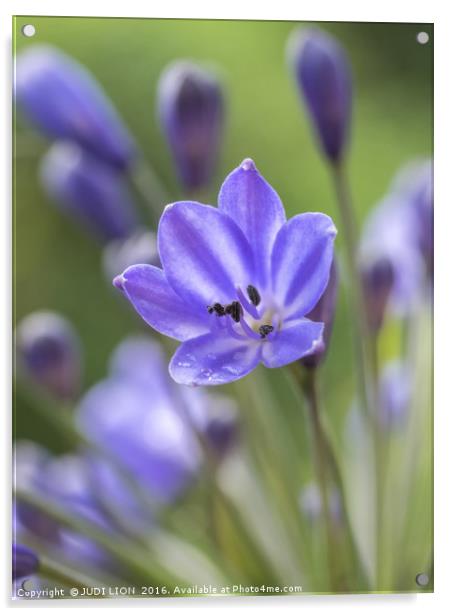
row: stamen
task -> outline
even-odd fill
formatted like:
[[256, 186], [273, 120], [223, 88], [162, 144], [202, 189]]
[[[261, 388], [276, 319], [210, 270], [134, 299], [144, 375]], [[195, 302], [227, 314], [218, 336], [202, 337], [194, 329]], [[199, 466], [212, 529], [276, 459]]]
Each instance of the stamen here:
[[272, 325], [265, 324], [260, 326], [258, 332], [259, 330], [260, 337], [263, 339], [267, 337], [267, 335], [274, 331], [274, 329], [273, 325]]
[[241, 317], [243, 314], [243, 310], [241, 304], [237, 301], [233, 301], [233, 302], [225, 307], [225, 312], [226, 314], [230, 314], [232, 318], [236, 323], [240, 322]]
[[245, 311], [253, 317], [254, 319], [259, 320], [261, 317], [258, 310], [254, 305], [249, 302], [245, 295], [242, 291], [240, 287], [237, 287], [237, 295], [240, 302]]
[[256, 288], [252, 285], [248, 285], [247, 288], [247, 293], [249, 298], [251, 302], [254, 306], [258, 306], [261, 300], [260, 294], [259, 293]]
[[235, 330], [233, 324], [229, 318], [222, 322], [226, 324], [226, 328], [229, 334], [234, 338], [239, 340], [243, 340], [244, 338], [245, 337]]
[[225, 307], [223, 306], [218, 302], [217, 302], [212, 305], [213, 306], [208, 306], [207, 309], [209, 314], [211, 314], [215, 312], [217, 316], [224, 316], [226, 313]]
[[240, 324], [242, 327], [247, 336], [251, 337], [251, 338], [259, 340], [261, 337], [254, 331], [253, 331], [247, 323], [245, 319], [240, 320]]

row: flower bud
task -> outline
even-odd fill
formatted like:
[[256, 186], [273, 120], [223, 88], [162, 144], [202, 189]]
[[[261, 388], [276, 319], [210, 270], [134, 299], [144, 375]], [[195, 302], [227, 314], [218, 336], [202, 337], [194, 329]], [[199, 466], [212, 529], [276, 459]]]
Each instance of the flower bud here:
[[[311, 482], [303, 487], [299, 496], [299, 507], [311, 524], [313, 524], [321, 518], [322, 514], [322, 496], [317, 483]], [[328, 491], [329, 507], [329, 513], [332, 520], [338, 523], [342, 522], [342, 514], [341, 497], [336, 487], [332, 486]]]
[[336, 306], [338, 277], [336, 264], [334, 258], [331, 265], [329, 280], [326, 289], [314, 308], [306, 317], [314, 322], [324, 322], [324, 329], [322, 339], [322, 344], [317, 347], [313, 353], [304, 357], [299, 361], [307, 368], [314, 368], [318, 366], [324, 358], [328, 348], [334, 321]]
[[352, 83], [351, 72], [348, 60], [343, 49], [334, 38], [325, 32], [317, 29], [297, 30], [292, 36], [289, 42], [289, 56], [301, 96], [304, 100], [324, 152], [331, 162], [336, 163], [342, 158], [348, 137], [352, 104]]
[[59, 50], [50, 46], [32, 46], [18, 56], [16, 66], [15, 96], [21, 107], [36, 126], [48, 137], [74, 141], [115, 168], [124, 169], [131, 163], [135, 155], [135, 145], [113, 106], [93, 76], [80, 64]]
[[81, 364], [79, 338], [69, 322], [60, 315], [50, 312], [35, 312], [24, 318], [17, 327], [16, 334], [16, 347], [18, 364], [25, 374], [55, 397], [59, 399], [66, 400], [74, 398], [79, 391], [81, 372]]
[[34, 551], [24, 545], [13, 543], [12, 550], [12, 579], [14, 580], [32, 575], [37, 572], [39, 565], [39, 561], [37, 556]]
[[211, 181], [218, 155], [223, 126], [224, 112], [223, 94], [219, 81], [213, 73], [187, 61], [179, 61], [172, 64], [163, 72], [158, 85], [158, 107], [159, 119], [169, 145], [180, 180], [184, 188], [192, 191], [205, 187]]
[[406, 419], [412, 395], [412, 385], [409, 371], [406, 365], [397, 359], [386, 364], [383, 368], [380, 379], [379, 386], [379, 416], [382, 427], [388, 429], [392, 429], [400, 427]]
[[85, 152], [75, 144], [68, 142], [59, 142], [52, 146], [42, 161], [40, 172], [41, 183], [49, 196], [61, 209], [69, 214], [87, 228], [103, 242], [128, 236], [136, 226], [136, 216], [131, 198], [123, 179], [109, 166]]
[[361, 274], [363, 283], [365, 307], [370, 330], [375, 333], [379, 331], [383, 323], [386, 308], [394, 283], [394, 269], [390, 260], [383, 256], [366, 264], [362, 269]]

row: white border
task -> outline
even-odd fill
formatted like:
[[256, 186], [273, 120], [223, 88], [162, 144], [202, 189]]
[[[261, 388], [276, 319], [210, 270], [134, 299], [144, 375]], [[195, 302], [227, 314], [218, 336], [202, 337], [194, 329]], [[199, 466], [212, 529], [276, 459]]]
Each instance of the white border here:
[[[2, 415], [2, 459], [7, 472], [2, 473], [4, 505], [1, 509], [3, 537], [6, 541], [1, 550], [5, 566], [0, 570], [10, 572], [9, 515], [8, 509], [10, 482], [9, 478], [10, 424], [10, 320], [11, 276], [10, 272], [11, 184], [10, 141], [11, 123], [10, 85], [11, 15], [57, 15], [258, 19], [332, 21], [388, 21], [435, 22], [435, 187], [436, 197], [435, 234], [436, 279], [435, 292], [435, 568], [435, 594], [416, 595], [328, 596], [306, 597], [206, 599], [137, 601], [93, 602], [18, 602], [12, 607], [99, 610], [114, 608], [148, 610], [182, 608], [186, 610], [213, 609], [274, 611], [281, 608], [294, 613], [307, 608], [311, 611], [333, 610], [337, 616], [365, 611], [380, 612], [383, 608], [387, 614], [424, 614], [427, 609], [439, 609], [451, 603], [449, 593], [452, 549], [450, 527], [452, 512], [450, 481], [451, 464], [452, 410], [450, 403], [450, 352], [452, 348], [451, 323], [452, 311], [451, 256], [452, 207], [450, 174], [452, 138], [450, 111], [452, 107], [448, 59], [452, 56], [450, 30], [450, 11], [441, 0], [407, 1], [381, 0], [377, 3], [347, 0], [304, 3], [288, 0], [266, 3], [257, 0], [217, 2], [203, 0], [152, 2], [148, 0], [128, 0], [114, 5], [96, 0], [80, 0], [63, 3], [57, 0], [13, 1], [2, 2], [1, 13], [3, 82], [3, 94], [0, 99], [2, 109], [0, 131], [3, 136], [1, 151], [0, 184], [3, 194], [1, 236], [1, 268], [3, 291], [0, 307], [3, 347], [0, 370], [0, 390], [3, 394]], [[2, 576], [2, 595], [6, 603], [10, 590], [8, 576]]]

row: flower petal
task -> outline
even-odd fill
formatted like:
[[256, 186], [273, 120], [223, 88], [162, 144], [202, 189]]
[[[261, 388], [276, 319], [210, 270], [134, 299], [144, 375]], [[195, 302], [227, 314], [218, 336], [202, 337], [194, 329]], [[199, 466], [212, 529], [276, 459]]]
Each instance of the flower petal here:
[[263, 343], [262, 356], [262, 361], [267, 368], [276, 368], [293, 362], [306, 355], [313, 353], [318, 346], [322, 344], [322, 333], [324, 328], [324, 324], [311, 321], [307, 319], [299, 319], [286, 323], [273, 339], [268, 339]]
[[114, 283], [126, 296], [143, 319], [152, 327], [161, 333], [181, 341], [198, 336], [209, 330], [208, 321], [203, 312], [197, 311], [190, 304], [186, 304], [173, 290], [168, 283], [162, 270], [150, 265], [135, 265], [126, 269], [122, 275], [115, 278]]
[[219, 195], [219, 209], [230, 216], [242, 230], [253, 249], [257, 278], [256, 283], [264, 286], [269, 278], [272, 247], [277, 234], [286, 219], [283, 205], [277, 193], [258, 172], [254, 163], [251, 159], [245, 159], [240, 166], [227, 177], [222, 186]]
[[175, 203], [166, 208], [161, 218], [158, 232], [159, 252], [167, 280], [176, 292], [190, 305], [196, 306], [206, 311], [206, 306], [214, 302], [226, 303], [232, 301], [236, 296], [236, 287], [246, 285], [252, 280], [253, 264], [251, 249], [242, 232], [230, 218], [213, 207], [187, 201]]
[[238, 340], [226, 334], [214, 332], [183, 343], [177, 350], [170, 363], [170, 374], [177, 383], [188, 385], [218, 385], [238, 380], [253, 370], [259, 362], [261, 345], [260, 341], [250, 341], [246, 339]]
[[330, 217], [320, 213], [304, 213], [296, 216], [287, 222], [281, 229], [276, 239], [272, 255], [272, 268], [273, 288], [276, 299], [280, 302], [281, 307], [286, 307], [286, 318], [306, 315], [314, 307], [324, 291], [328, 282], [333, 254], [333, 247], [336, 229]]

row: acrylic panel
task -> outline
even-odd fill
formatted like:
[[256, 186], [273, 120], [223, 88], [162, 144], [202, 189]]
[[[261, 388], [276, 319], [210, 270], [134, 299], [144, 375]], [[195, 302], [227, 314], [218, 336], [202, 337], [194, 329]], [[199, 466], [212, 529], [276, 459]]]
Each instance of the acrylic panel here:
[[135, 598], [433, 591], [432, 336], [433, 259], [432, 24], [176, 20], [15, 16], [14, 21], [14, 364], [13, 596], [18, 599]]

